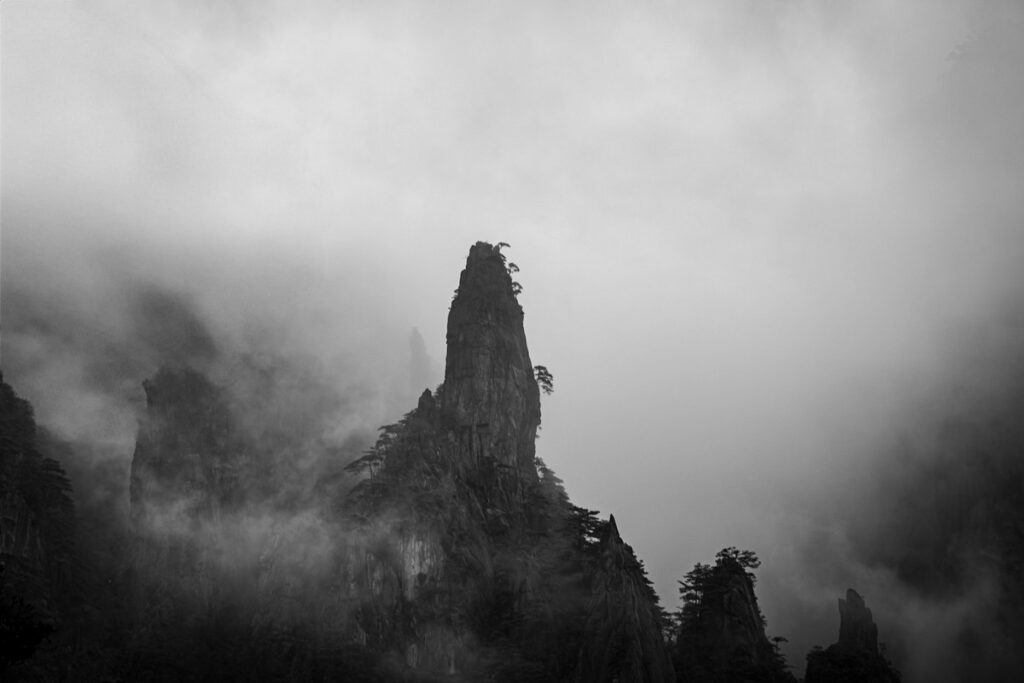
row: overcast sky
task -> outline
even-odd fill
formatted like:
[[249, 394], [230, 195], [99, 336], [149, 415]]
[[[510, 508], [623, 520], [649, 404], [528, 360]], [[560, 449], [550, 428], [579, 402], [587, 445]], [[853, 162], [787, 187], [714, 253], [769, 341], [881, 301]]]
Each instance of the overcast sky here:
[[[675, 607], [675, 579], [728, 544], [754, 549], [764, 560], [762, 598], [772, 632], [786, 634], [794, 547], [818, 522], [800, 501], [818, 486], [831, 486], [898, 423], [904, 405], [942, 376], [960, 329], [992, 320], [1017, 290], [1022, 263], [1020, 85], [1021, 51], [959, 67], [955, 50], [1020, 21], [1013, 2], [722, 0], [702, 2], [152, 2], [7, 0], [0, 5], [2, 64], [3, 369], [7, 378], [68, 436], [92, 435], [102, 423], [117, 457], [130, 458], [140, 377], [127, 377], [112, 408], [102, 395], [85, 400], [75, 358], [58, 358], [19, 330], [20, 308], [46, 301], [98, 337], [128, 329], [118, 303], [126, 282], [153, 283], [184, 293], [219, 335], [236, 340], [272, 328], [284, 344], [349, 369], [362, 382], [396, 383], [407, 361], [409, 329], [418, 327], [442, 379], [446, 310], [469, 246], [477, 240], [506, 241], [519, 272], [531, 356], [554, 374], [556, 392], [545, 399], [538, 453], [564, 480], [574, 503], [615, 516], [669, 607]], [[824, 585], [819, 596], [828, 620], [847, 585]], [[393, 420], [406, 411], [380, 402], [368, 409], [368, 422]], [[85, 334], [73, 326], [60, 333], [70, 340]]]

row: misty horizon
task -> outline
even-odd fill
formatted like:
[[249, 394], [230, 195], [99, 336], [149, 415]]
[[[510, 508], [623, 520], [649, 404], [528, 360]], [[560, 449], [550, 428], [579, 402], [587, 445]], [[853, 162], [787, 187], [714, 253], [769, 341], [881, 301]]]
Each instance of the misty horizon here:
[[[554, 374], [556, 391], [545, 397], [537, 454], [563, 481], [574, 503], [610, 516], [644, 563], [665, 609], [677, 609], [679, 578], [726, 546], [752, 549], [762, 560], [757, 589], [770, 634], [788, 637], [785, 651], [799, 675], [810, 647], [834, 642], [839, 625], [836, 601], [850, 587], [864, 595], [904, 680], [955, 680], [960, 654], [948, 654], [966, 627], [993, 640], [1016, 632], [984, 622], [1004, 590], [972, 528], [961, 517], [1007, 514], [972, 508], [961, 499], [991, 496], [995, 480], [1020, 471], [1015, 413], [1024, 389], [1023, 87], [1024, 15], [1013, 2], [730, 2], [460, 6], [163, 2], [141, 7], [115, 0], [40, 5], [14, 1], [2, 6], [2, 357], [3, 378], [33, 404], [39, 424], [81, 449], [65, 469], [89, 482], [118, 480], [111, 490], [76, 488], [76, 505], [102, 507], [123, 492], [146, 402], [143, 384], [167, 364], [199, 367], [235, 397], [259, 396], [269, 376], [264, 409], [287, 425], [309, 424], [310, 441], [290, 446], [297, 455], [353, 450], [414, 408], [421, 391], [441, 384], [446, 363], [445, 318], [470, 244], [508, 242], [532, 358]], [[964, 475], [960, 453], [995, 454]], [[952, 512], [933, 530], [929, 505]], [[967, 558], [932, 572], [931, 557]], [[1020, 492], [999, 499], [1019, 511]]]

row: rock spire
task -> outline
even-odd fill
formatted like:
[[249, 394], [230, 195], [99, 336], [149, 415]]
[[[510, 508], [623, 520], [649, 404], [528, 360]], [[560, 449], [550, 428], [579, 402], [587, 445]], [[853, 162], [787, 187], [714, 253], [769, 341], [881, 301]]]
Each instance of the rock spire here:
[[824, 650], [817, 648], [807, 655], [806, 683], [897, 683], [901, 680], [900, 675], [880, 652], [878, 641], [878, 630], [871, 613], [862, 597], [854, 589], [848, 589], [845, 600], [840, 598], [838, 602], [841, 622], [838, 641]]
[[462, 453], [472, 459], [495, 459], [499, 464], [535, 475], [534, 462], [536, 432], [540, 422], [539, 390], [534, 376], [523, 325], [523, 311], [516, 299], [513, 283], [500, 247], [478, 241], [470, 250], [448, 318], [447, 331], [447, 355], [441, 405], [442, 413], [465, 446]]

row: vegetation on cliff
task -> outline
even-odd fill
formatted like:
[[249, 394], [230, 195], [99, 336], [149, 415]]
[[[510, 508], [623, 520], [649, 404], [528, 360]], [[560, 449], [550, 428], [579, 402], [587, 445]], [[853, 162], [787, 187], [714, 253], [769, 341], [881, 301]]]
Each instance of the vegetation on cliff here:
[[754, 589], [756, 578], [752, 571], [760, 566], [760, 561], [752, 551], [728, 547], [717, 553], [714, 565], [698, 563], [679, 584], [682, 607], [678, 613], [675, 646], [675, 664], [679, 680], [701, 683], [725, 683], [739, 681], [754, 683], [788, 683], [795, 681], [784, 659], [765, 634], [766, 620], [758, 605]]
[[47, 437], [38, 431], [31, 405], [16, 394], [0, 374], [0, 673], [16, 662], [29, 659], [47, 636], [55, 630], [72, 605], [76, 592], [75, 516], [70, 484], [59, 463], [41, 452]]
[[[726, 547], [711, 565], [697, 564], [681, 583], [683, 606], [673, 620], [661, 607], [642, 562], [620, 535], [614, 518], [573, 504], [561, 480], [536, 453], [542, 393], [553, 390], [551, 371], [530, 361], [513, 272], [501, 249], [482, 242], [472, 246], [448, 317], [445, 381], [396, 422], [381, 427], [373, 444], [364, 434], [341, 442], [329, 435], [341, 406], [304, 361], [235, 357], [214, 372], [215, 348], [194, 363], [166, 365], [143, 383], [146, 397], [124, 502], [131, 504], [128, 519], [88, 528], [87, 574], [78, 592], [81, 609], [60, 614], [75, 566], [75, 516], [67, 479], [56, 462], [41, 455], [30, 406], [3, 384], [2, 538], [5, 568], [0, 605], [0, 666], [15, 665], [32, 680], [78, 680], [482, 681], [552, 683], [794, 681], [776, 644], [769, 642], [754, 590], [757, 556]], [[73, 448], [50, 439], [48, 449], [73, 457]], [[52, 646], [38, 648], [52, 631]]]

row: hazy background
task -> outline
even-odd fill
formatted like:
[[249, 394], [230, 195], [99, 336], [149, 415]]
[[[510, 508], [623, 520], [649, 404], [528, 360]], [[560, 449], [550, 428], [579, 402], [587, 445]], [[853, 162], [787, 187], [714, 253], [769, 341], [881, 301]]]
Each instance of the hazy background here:
[[4, 375], [64, 437], [101, 444], [92, 457], [128, 461], [145, 379], [163, 359], [204, 353], [205, 344], [312, 357], [349, 405], [339, 430], [372, 429], [411, 410], [409, 329], [418, 327], [433, 365], [432, 386], [442, 379], [446, 309], [471, 242], [506, 241], [520, 272], [532, 360], [551, 368], [557, 392], [546, 399], [538, 453], [563, 478], [575, 503], [616, 515], [622, 533], [645, 561], [666, 606], [676, 606], [676, 578], [726, 544], [754, 549], [764, 561], [759, 591], [771, 634], [787, 635], [799, 673], [808, 647], [836, 639], [836, 600], [851, 584], [865, 594], [885, 640], [901, 641], [903, 664], [925, 677], [921, 653], [944, 642], [941, 623], [924, 646], [907, 643], [920, 624], [959, 619], [977, 595], [944, 602], [906, 590], [894, 572], [850, 538], [855, 522], [884, 509], [885, 455], [893, 443], [927, 433], [953, 402], [994, 400], [1020, 377], [1003, 371], [1007, 358], [1021, 359], [1024, 256], [1024, 16], [1018, 3], [933, 0], [495, 3], [7, 1], [0, 5], [3, 355]]

